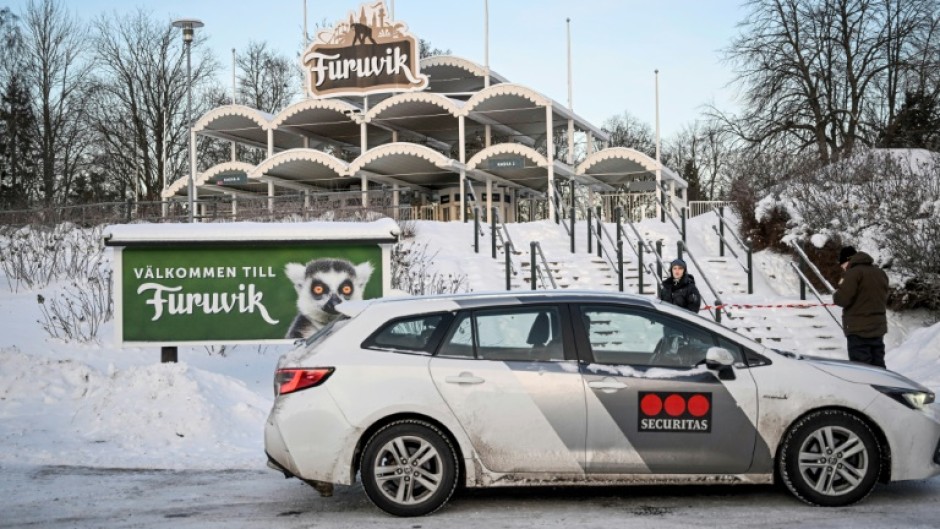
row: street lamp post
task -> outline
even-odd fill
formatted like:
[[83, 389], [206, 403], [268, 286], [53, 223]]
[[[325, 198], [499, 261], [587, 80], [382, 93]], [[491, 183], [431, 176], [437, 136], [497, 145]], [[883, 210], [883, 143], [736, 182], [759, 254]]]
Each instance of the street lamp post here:
[[172, 22], [172, 27], [181, 28], [186, 52], [187, 70], [187, 109], [186, 120], [188, 125], [190, 140], [190, 146], [189, 150], [190, 160], [190, 173], [188, 183], [188, 193], [189, 221], [191, 224], [194, 220], [194, 184], [196, 167], [195, 154], [195, 143], [192, 131], [192, 86], [191, 63], [191, 45], [194, 35], [194, 30], [204, 26], [204, 23], [197, 19], [179, 19]]

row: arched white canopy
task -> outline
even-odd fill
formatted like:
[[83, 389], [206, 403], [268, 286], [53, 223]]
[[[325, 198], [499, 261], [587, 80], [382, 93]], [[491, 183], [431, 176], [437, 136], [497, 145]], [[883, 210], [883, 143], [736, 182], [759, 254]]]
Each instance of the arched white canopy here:
[[[594, 152], [575, 168], [576, 175], [589, 175], [614, 187], [623, 186], [631, 187], [632, 190], [648, 190], [649, 185], [638, 185], [639, 182], [655, 181], [655, 176], [657, 165], [656, 161], [647, 155], [632, 148], [620, 147], [613, 147]], [[679, 188], [687, 188], [689, 184], [670, 168], [663, 166], [661, 173], [663, 181], [674, 181]]]
[[[225, 141], [230, 141], [255, 147], [268, 149], [268, 131], [275, 116], [244, 105], [225, 105], [211, 110], [198, 119], [193, 127], [193, 131], [200, 135], [212, 137]], [[281, 131], [274, 131], [273, 144], [279, 149], [283, 149], [302, 146], [303, 141], [301, 137]]]
[[282, 151], [267, 159], [250, 171], [249, 177], [268, 182], [273, 182], [275, 186], [279, 186], [297, 190], [326, 189], [347, 189], [356, 182], [350, 178], [349, 167], [347, 163], [324, 152], [312, 149], [301, 148]]

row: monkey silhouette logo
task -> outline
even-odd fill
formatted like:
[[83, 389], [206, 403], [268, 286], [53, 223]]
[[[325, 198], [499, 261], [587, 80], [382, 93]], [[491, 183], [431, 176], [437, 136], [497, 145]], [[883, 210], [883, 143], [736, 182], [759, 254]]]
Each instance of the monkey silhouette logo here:
[[320, 329], [337, 316], [336, 306], [346, 301], [362, 299], [364, 289], [369, 280], [374, 269], [369, 261], [356, 265], [345, 259], [322, 258], [309, 261], [306, 265], [298, 263], [289, 263], [285, 265], [286, 276], [292, 282], [297, 293], [297, 304], [298, 312], [287, 333], [287, 338], [306, 338]]
[[355, 33], [352, 44], [356, 45], [357, 42], [364, 45], [367, 38], [373, 45], [377, 44], [372, 35], [372, 28], [364, 24], [358, 23], [353, 23], [351, 26]]

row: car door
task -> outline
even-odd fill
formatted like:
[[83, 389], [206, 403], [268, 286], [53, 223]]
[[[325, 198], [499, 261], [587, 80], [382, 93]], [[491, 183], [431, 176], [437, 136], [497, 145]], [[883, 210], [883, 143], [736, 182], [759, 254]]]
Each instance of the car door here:
[[458, 314], [449, 333], [430, 362], [430, 372], [435, 385], [466, 433], [484, 466], [493, 472], [522, 472], [583, 473], [586, 422], [584, 387], [578, 370], [566, 307], [558, 304], [464, 311]]
[[756, 386], [738, 350], [732, 351], [738, 361], [720, 373], [704, 366], [705, 351], [719, 343], [714, 334], [685, 320], [649, 309], [614, 305], [583, 305], [573, 308], [578, 350], [586, 362], [580, 366], [586, 387], [587, 427], [586, 470], [591, 473], [637, 473], [670, 474], [706, 473], [728, 474], [745, 473], [751, 465], [757, 434], [755, 426], [757, 413]]

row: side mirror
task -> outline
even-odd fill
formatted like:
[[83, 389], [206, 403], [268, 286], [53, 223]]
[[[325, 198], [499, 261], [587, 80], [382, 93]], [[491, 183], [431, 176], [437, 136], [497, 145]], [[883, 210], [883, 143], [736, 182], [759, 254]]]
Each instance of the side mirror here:
[[712, 369], [719, 369], [723, 367], [729, 367], [733, 365], [735, 360], [733, 354], [726, 349], [718, 347], [710, 347], [706, 353], [706, 366]]
[[712, 347], [707, 350], [705, 363], [707, 368], [717, 371], [718, 378], [722, 380], [731, 380], [735, 379], [735, 374], [732, 366], [735, 360], [733, 354], [726, 349], [718, 347]]

